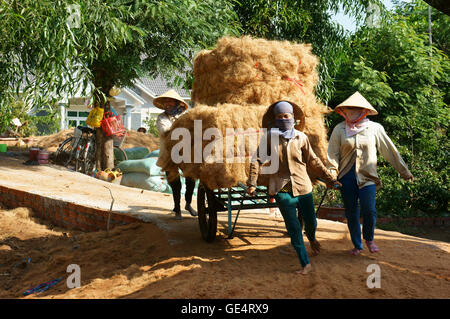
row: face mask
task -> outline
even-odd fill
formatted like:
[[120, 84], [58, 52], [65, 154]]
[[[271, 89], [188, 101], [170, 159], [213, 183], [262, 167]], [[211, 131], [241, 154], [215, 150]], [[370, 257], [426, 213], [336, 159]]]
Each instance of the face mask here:
[[358, 109], [343, 109], [342, 112], [344, 113], [345, 117], [345, 119], [349, 122], [354, 122], [361, 118], [366, 112], [367, 111], [361, 108], [356, 108]]
[[171, 115], [173, 116], [178, 114], [184, 111], [184, 108], [181, 106], [176, 106], [170, 109], [171, 110], [166, 110], [167, 114]]
[[293, 117], [292, 118], [286, 119], [276, 119], [275, 122], [277, 129], [278, 127], [280, 131], [284, 131], [289, 130], [292, 128], [293, 128], [295, 121]]

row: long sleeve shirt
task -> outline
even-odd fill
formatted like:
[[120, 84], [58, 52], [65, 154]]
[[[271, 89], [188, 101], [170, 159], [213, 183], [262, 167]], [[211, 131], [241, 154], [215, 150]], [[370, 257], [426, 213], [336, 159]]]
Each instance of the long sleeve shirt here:
[[173, 123], [179, 117], [187, 111], [185, 111], [181, 113], [174, 116], [170, 116], [165, 112], [160, 113], [157, 118], [156, 122], [156, 126], [158, 131], [160, 135], [161, 136], [165, 134], [170, 130]]
[[397, 149], [391, 140], [387, 135], [382, 125], [371, 121], [366, 129], [351, 137], [347, 137], [345, 129], [345, 121], [336, 125], [330, 137], [327, 156], [327, 168], [334, 177], [340, 179], [355, 165], [357, 182], [359, 188], [375, 184], [378, 190], [382, 185], [377, 173], [377, 151], [398, 171], [403, 178], [407, 178], [412, 176], [408, 168]]
[[[187, 111], [181, 113], [174, 116], [170, 116], [165, 112], [160, 113], [157, 118], [156, 123], [156, 127], [159, 133], [160, 137], [160, 151], [156, 165], [163, 168], [165, 164], [164, 161], [165, 156], [162, 154], [166, 154], [167, 150], [164, 142], [167, 137], [169, 139], [168, 134], [172, 126], [176, 119], [177, 119]], [[179, 175], [178, 168], [173, 170], [166, 170], [167, 177], [168, 181], [172, 181], [176, 179]]]
[[[278, 167], [275, 166], [276, 170], [269, 173], [269, 181], [268, 190], [270, 195], [275, 195], [291, 180], [293, 196], [305, 195], [312, 191], [312, 183], [307, 170], [313, 171], [314, 175], [328, 182], [333, 180], [333, 176], [327, 170], [321, 161], [315, 154], [310, 144], [308, 137], [302, 132], [296, 130], [294, 137], [288, 140], [280, 137], [278, 147], [274, 146], [271, 155], [263, 154], [268, 152], [260, 152], [263, 143], [270, 143], [270, 136], [262, 136], [258, 149], [252, 159], [250, 166], [250, 172], [247, 184], [249, 186], [257, 186], [258, 175], [264, 172], [260, 169], [269, 162], [272, 166], [274, 160], [278, 162]], [[267, 145], [267, 150], [271, 145]]]

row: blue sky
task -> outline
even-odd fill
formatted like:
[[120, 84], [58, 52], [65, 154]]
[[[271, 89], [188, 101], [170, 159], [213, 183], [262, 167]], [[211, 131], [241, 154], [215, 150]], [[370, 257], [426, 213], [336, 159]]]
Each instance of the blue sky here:
[[[341, 12], [339, 12], [334, 18], [334, 20], [340, 23], [344, 28], [345, 29], [352, 32], [356, 30], [356, 24], [354, 19], [350, 17], [347, 16]], [[391, 10], [394, 6], [391, 0], [382, 0], [382, 1], [388, 10]], [[406, 2], [411, 2], [409, 1], [403, 1]]]

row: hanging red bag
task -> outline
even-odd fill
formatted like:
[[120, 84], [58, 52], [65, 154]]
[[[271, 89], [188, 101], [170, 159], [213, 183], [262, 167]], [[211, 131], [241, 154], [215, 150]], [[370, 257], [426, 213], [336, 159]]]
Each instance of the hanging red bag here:
[[105, 112], [104, 117], [101, 123], [101, 127], [105, 135], [105, 136], [118, 135], [122, 134], [126, 131], [123, 124], [121, 117], [121, 116], [117, 114], [117, 112], [115, 116], [113, 112]]

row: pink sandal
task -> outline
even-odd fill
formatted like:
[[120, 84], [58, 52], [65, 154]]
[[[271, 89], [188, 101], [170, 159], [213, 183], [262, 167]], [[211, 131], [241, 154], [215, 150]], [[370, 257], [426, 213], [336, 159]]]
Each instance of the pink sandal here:
[[375, 245], [373, 241], [366, 241], [366, 244], [368, 248], [371, 253], [379, 252], [379, 248]]
[[356, 248], [352, 248], [354, 249], [350, 250], [350, 254], [353, 255], [359, 255], [361, 251], [362, 250], [360, 250]]

